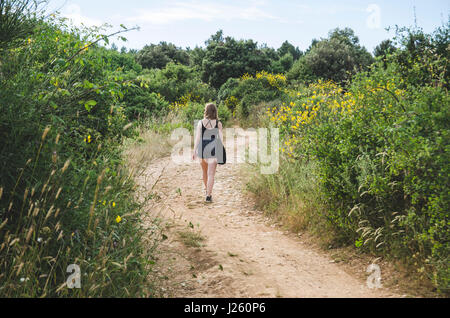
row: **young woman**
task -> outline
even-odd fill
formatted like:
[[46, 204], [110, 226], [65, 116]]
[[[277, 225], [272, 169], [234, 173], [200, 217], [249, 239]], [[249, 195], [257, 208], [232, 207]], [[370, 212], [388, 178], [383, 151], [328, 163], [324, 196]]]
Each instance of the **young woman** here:
[[211, 103], [206, 105], [204, 115], [204, 119], [199, 122], [196, 129], [196, 138], [195, 142], [193, 160], [199, 159], [203, 172], [203, 179], [206, 190], [206, 202], [211, 204], [216, 171], [218, 163], [223, 162], [223, 127], [221, 122], [219, 121], [217, 108], [215, 104]]

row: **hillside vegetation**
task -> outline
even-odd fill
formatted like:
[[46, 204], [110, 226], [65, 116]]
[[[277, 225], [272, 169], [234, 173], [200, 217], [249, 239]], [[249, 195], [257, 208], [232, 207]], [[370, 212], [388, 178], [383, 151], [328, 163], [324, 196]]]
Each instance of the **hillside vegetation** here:
[[[397, 37], [380, 44], [372, 55], [363, 47], [352, 29], [333, 29], [327, 38], [315, 40], [304, 53], [287, 41], [278, 49], [262, 46], [252, 40], [237, 40], [217, 32], [200, 47], [184, 49], [170, 43], [151, 44], [138, 51], [117, 48], [113, 41], [126, 41], [126, 33], [134, 30], [122, 25], [119, 30], [102, 27], [75, 27], [57, 15], [45, 16], [43, 7], [27, 0], [0, 0], [0, 240], [0, 297], [128, 297], [153, 296], [151, 271], [155, 263], [154, 252], [164, 235], [155, 216], [151, 228], [143, 226], [142, 220], [147, 200], [137, 196], [133, 167], [124, 152], [131, 143], [135, 147], [144, 141], [138, 132], [144, 127], [164, 136], [179, 127], [193, 128], [194, 120], [202, 117], [205, 102], [216, 101], [224, 124], [232, 120], [245, 126], [274, 126], [280, 129], [282, 140], [280, 171], [273, 175], [254, 175], [248, 186], [267, 213], [281, 219], [294, 230], [307, 229], [335, 245], [353, 245], [357, 249], [400, 260], [409, 265], [441, 293], [449, 293], [449, 183], [450, 167], [449, 38], [450, 22], [427, 35], [419, 28], [397, 28]], [[82, 267], [82, 289], [68, 289], [66, 280], [70, 263]]]

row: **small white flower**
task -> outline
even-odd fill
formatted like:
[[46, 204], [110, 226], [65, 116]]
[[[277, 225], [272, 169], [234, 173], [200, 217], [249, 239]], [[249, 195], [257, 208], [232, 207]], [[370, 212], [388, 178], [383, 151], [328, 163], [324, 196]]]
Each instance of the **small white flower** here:
[[20, 281], [20, 282], [24, 283], [22, 282], [25, 282], [25, 278], [21, 278]]
[[39, 243], [41, 243], [43, 239], [42, 238], [38, 238], [37, 241]]

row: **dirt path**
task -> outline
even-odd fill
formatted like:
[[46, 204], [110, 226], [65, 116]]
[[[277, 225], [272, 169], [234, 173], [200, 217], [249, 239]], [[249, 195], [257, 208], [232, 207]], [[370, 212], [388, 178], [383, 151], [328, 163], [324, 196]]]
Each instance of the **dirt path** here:
[[[295, 234], [288, 234], [270, 223], [261, 213], [253, 208], [254, 204], [243, 191], [244, 185], [239, 175], [240, 165], [230, 164], [218, 168], [213, 205], [207, 205], [203, 202], [204, 196], [201, 175], [201, 169], [198, 164], [177, 165], [168, 158], [152, 163], [138, 181], [142, 185], [153, 185], [157, 182], [152, 191], [161, 198], [152, 209], [160, 214], [167, 226], [165, 234], [169, 238], [161, 245], [157, 271], [161, 280], [159, 288], [161, 297], [191, 297], [195, 298], [210, 297], [385, 297], [396, 297], [393, 293], [386, 289], [372, 290], [366, 287], [366, 282], [345, 271], [341, 265], [334, 263], [327, 253], [311, 247]], [[200, 247], [190, 247], [185, 244], [194, 245], [200, 243]]]

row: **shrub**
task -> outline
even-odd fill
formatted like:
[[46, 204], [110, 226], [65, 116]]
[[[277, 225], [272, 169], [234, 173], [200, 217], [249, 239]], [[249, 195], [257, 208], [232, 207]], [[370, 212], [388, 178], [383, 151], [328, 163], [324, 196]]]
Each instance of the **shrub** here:
[[[0, 52], [0, 134], [1, 138], [0, 215], [0, 295], [10, 297], [123, 297], [148, 295], [152, 292], [141, 285], [149, 271], [147, 252], [140, 243], [145, 233], [140, 223], [139, 204], [135, 198], [133, 181], [123, 167], [119, 146], [129, 131], [121, 99], [130, 82], [121, 71], [115, 68], [103, 49], [99, 49], [96, 41], [107, 38], [99, 28], [81, 29], [70, 27], [58, 18], [48, 18], [35, 29], [31, 37], [8, 44], [8, 49]], [[68, 275], [66, 271], [69, 264], [80, 265], [82, 273], [82, 289], [69, 290], [65, 285]]]
[[[181, 120], [184, 124], [185, 127], [192, 130], [194, 126], [195, 121], [203, 119], [204, 117], [205, 104], [203, 104], [192, 102], [188, 102], [187, 104], [180, 108], [176, 110], [181, 116]], [[219, 120], [225, 125], [231, 117], [231, 113], [227, 108], [223, 106], [218, 106], [218, 112]]]
[[157, 45], [153, 44], [145, 46], [144, 48], [137, 53], [136, 59], [140, 65], [144, 68], [151, 69], [162, 69], [166, 67], [170, 63], [179, 63], [185, 65], [189, 65], [189, 54], [180, 48], [171, 43], [162, 42]]
[[359, 40], [351, 29], [345, 29], [343, 30], [337, 29], [330, 32], [329, 37], [313, 44], [307, 53], [298, 60], [288, 74], [288, 79], [311, 83], [313, 81], [318, 79], [327, 80], [332, 80], [339, 83], [344, 82], [350, 79], [352, 75], [356, 74], [358, 71], [363, 70], [373, 63], [373, 58], [367, 50], [359, 45]]
[[199, 73], [194, 69], [187, 66], [169, 63], [166, 68], [159, 70], [155, 70], [143, 73], [140, 79], [144, 81], [148, 86], [149, 90], [160, 94], [170, 103], [180, 102], [183, 97], [190, 96], [192, 101], [207, 102], [215, 99], [216, 95], [215, 90], [201, 81]]
[[258, 71], [262, 71], [271, 62], [269, 57], [258, 47], [257, 43], [252, 40], [242, 40], [238, 41], [231, 37], [223, 37], [223, 32], [219, 31], [207, 41], [206, 52], [203, 59], [202, 68], [202, 80], [218, 90], [230, 78], [236, 78], [240, 77], [246, 73], [254, 74]]
[[170, 109], [170, 105], [161, 95], [154, 92], [150, 92], [147, 88], [134, 85], [133, 87], [129, 87], [127, 91], [125, 92], [123, 101], [125, 106], [125, 113], [130, 120], [143, 119], [147, 117], [161, 117], [167, 114]]
[[371, 251], [403, 258], [413, 263], [420, 272], [426, 273], [441, 291], [449, 291], [449, 274], [447, 265], [449, 252], [448, 208], [450, 199], [448, 193], [450, 158], [448, 136], [450, 132], [449, 115], [449, 99], [447, 91], [439, 87], [417, 86], [400, 77], [394, 64], [385, 69], [381, 63], [370, 74], [364, 73], [357, 75], [346, 92], [340, 87], [332, 82], [312, 84], [306, 92], [300, 92], [290, 103], [269, 109], [270, 120], [280, 126], [285, 142], [282, 150], [293, 160], [317, 160], [323, 195], [328, 198], [330, 207], [327, 217], [339, 235], [338, 239]]
[[243, 119], [246, 119], [253, 110], [253, 107], [263, 102], [269, 102], [284, 97], [286, 94], [285, 90], [287, 83], [286, 78], [280, 74], [272, 74], [265, 72], [258, 72], [254, 77], [247, 74], [240, 79], [229, 79], [220, 90], [219, 93], [219, 98], [224, 101], [224, 104], [228, 106], [231, 112]]

